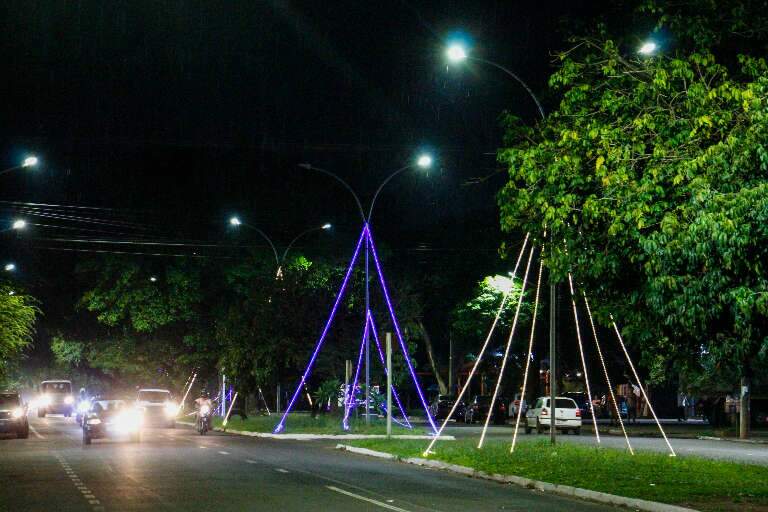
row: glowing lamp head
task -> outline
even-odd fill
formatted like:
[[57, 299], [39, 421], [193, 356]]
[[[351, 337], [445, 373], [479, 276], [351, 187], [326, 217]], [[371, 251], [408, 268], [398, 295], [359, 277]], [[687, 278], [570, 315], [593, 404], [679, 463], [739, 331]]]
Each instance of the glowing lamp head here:
[[12, 263], [9, 263], [4, 266], [4, 270], [10, 272], [15, 270], [16, 269], [16, 265]]
[[149, 278], [150, 282], [157, 282], [157, 277], [153, 276], [152, 276]]
[[36, 166], [39, 162], [38, 158], [35, 156], [28, 156], [23, 160], [22, 167], [32, 167]]
[[425, 154], [418, 157], [417, 162], [418, 167], [423, 168], [428, 168], [432, 166], [433, 160], [431, 156], [426, 154]]
[[641, 45], [638, 51], [641, 55], [645, 55], [647, 56], [652, 55], [658, 50], [658, 45], [653, 41], [647, 41]]
[[449, 61], [456, 63], [464, 61], [467, 57], [467, 53], [465, 48], [461, 44], [455, 43], [447, 48], [446, 52], [446, 56]]
[[230, 225], [235, 226], [239, 226], [242, 224], [241, 220], [237, 217], [231, 217], [229, 221]]
[[326, 230], [330, 230], [332, 228], [332, 224], [328, 223], [327, 223], [323, 225], [322, 224], [321, 229]]
[[16, 230], [20, 230], [26, 228], [27, 224], [25, 220], [21, 219], [17, 219], [19, 220], [15, 220], [12, 224], [12, 229]]

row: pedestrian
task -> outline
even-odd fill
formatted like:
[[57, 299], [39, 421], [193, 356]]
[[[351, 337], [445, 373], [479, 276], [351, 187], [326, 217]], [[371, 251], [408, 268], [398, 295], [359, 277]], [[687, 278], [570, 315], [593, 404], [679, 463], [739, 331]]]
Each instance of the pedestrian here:
[[627, 423], [635, 423], [637, 419], [637, 399], [633, 393], [631, 393], [626, 397], [627, 411]]
[[688, 404], [687, 400], [687, 396], [683, 393], [678, 393], [678, 399], [677, 410], [678, 414], [677, 421], [679, 422], [683, 422], [687, 421], [686, 410]]

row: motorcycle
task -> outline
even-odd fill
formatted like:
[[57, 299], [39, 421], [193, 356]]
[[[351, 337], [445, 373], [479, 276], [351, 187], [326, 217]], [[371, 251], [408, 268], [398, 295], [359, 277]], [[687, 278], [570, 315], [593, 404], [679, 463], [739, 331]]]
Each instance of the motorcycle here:
[[210, 406], [205, 404], [200, 407], [198, 412], [197, 419], [197, 430], [200, 435], [205, 435], [208, 431], [212, 430], [212, 412]]

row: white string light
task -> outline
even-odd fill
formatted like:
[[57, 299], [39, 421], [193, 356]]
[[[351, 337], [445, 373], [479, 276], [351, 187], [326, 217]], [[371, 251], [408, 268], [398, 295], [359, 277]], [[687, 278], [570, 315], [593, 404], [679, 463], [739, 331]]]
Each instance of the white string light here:
[[643, 396], [666, 443], [670, 450], [670, 456], [677, 456], [669, 441], [659, 421], [650, 401], [647, 396], [641, 381], [629, 355], [615, 321], [612, 315], [609, 316], [623, 351]]
[[582, 292], [592, 331], [597, 350], [608, 388], [616, 414], [627, 444], [627, 446], [631, 454], [634, 455], [634, 451], [629, 440], [615, 397], [612, 386], [597, 335], [593, 318], [586, 294]]
[[[468, 387], [477, 369], [498, 322], [507, 300], [513, 288], [511, 287], [505, 291], [491, 327], [479, 353], [474, 365], [466, 381], [444, 421], [426, 449], [422, 455], [426, 457], [431, 453], [431, 449], [439, 438], [448, 422], [449, 422]], [[529, 233], [527, 233], [516, 262], [515, 267], [512, 273], [512, 279], [514, 280], [520, 263], [529, 239]]]
[[478, 449], [482, 448], [486, 433], [498, 394], [506, 366], [507, 360], [512, 343], [523, 301], [525, 289], [527, 283], [531, 263], [536, 246], [532, 245], [527, 262], [525, 273], [521, 287], [520, 292], [511, 330], [509, 335], [497, 381], [492, 398], [488, 414], [487, 414], [478, 445]]
[[582, 340], [580, 330], [580, 325], [575, 300], [573, 281], [571, 273], [569, 271], [568, 276], [573, 312], [580, 355], [588, 397], [591, 414], [597, 443], [600, 444], [601, 442], [596, 419], [587, 369], [585, 360]]
[[523, 383], [514, 431], [510, 453], [513, 453], [515, 448], [519, 425], [526, 393], [527, 380], [530, 364], [532, 357], [532, 351], [539, 300], [540, 289], [543, 269], [543, 260], [540, 259], [540, 263], [538, 275], [531, 329], [528, 347]]

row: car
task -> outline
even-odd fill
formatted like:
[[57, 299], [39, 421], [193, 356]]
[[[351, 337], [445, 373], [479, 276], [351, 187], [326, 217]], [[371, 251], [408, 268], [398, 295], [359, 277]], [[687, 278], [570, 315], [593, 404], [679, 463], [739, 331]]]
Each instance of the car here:
[[91, 408], [85, 417], [82, 425], [83, 445], [90, 445], [94, 439], [110, 438], [127, 439], [135, 443], [140, 442], [143, 423], [143, 417], [142, 410], [129, 401], [109, 396], [94, 397]]
[[565, 392], [562, 396], [573, 399], [577, 404], [581, 412], [582, 419], [592, 419], [592, 410], [589, 404], [589, 398], [586, 392]]
[[[465, 409], [465, 423], [473, 423], [485, 420], [489, 413], [492, 396], [488, 395], [475, 395]], [[497, 397], [491, 419], [495, 425], [500, 425], [505, 424], [508, 416], [507, 407], [507, 399], [501, 397]]]
[[174, 401], [170, 391], [163, 389], [149, 388], [139, 389], [137, 396], [136, 405], [144, 411], [144, 420], [146, 425], [163, 426], [169, 428], [175, 428], [175, 422], [179, 409], [179, 405]]
[[17, 392], [5, 391], [0, 393], [0, 433], [11, 434], [15, 434], [18, 438], [25, 439], [29, 437], [28, 409]]
[[[580, 435], [582, 423], [581, 411], [577, 403], [571, 398], [562, 396], [555, 399], [555, 428], [563, 432], [572, 432], [577, 435]], [[550, 397], [540, 397], [536, 401], [533, 407], [530, 408], [526, 414], [525, 433], [530, 434], [534, 427], [538, 433], [542, 433], [545, 427], [550, 429], [551, 423], [552, 409], [550, 405]]]
[[40, 393], [37, 402], [38, 417], [44, 418], [48, 414], [62, 414], [66, 417], [71, 417], [75, 409], [75, 400], [72, 391], [72, 383], [68, 380], [50, 380], [41, 382], [39, 389]]
[[[443, 420], [447, 418], [456, 401], [455, 398], [448, 395], [438, 395], [430, 405], [430, 412], [435, 420]], [[453, 415], [453, 419], [461, 418], [463, 421], [465, 413], [465, 405], [463, 401], [460, 401], [456, 407]]]

